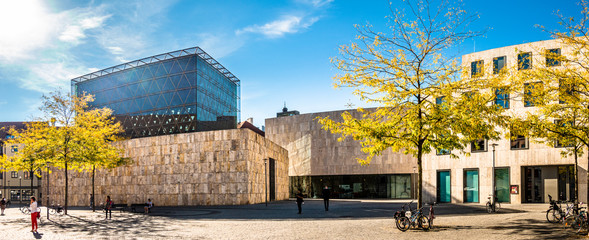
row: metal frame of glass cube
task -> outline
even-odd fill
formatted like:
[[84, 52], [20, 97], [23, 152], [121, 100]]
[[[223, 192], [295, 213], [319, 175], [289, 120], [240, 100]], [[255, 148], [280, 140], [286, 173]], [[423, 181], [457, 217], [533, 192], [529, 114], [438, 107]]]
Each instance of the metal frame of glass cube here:
[[125, 136], [133, 138], [190, 132], [230, 129], [235, 128], [240, 117], [240, 80], [204, 51], [198, 47], [185, 49], [157, 55], [111, 67], [78, 77], [71, 80], [72, 92], [75, 96], [84, 92], [95, 96], [95, 100], [89, 106], [93, 108], [107, 107], [113, 110], [114, 117], [122, 123], [125, 132]]

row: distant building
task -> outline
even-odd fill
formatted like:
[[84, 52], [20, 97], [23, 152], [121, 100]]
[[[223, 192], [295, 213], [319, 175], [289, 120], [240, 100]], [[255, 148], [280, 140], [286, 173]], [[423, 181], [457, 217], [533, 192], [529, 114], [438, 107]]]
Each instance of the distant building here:
[[[0, 197], [5, 198], [14, 203], [21, 201], [27, 201], [32, 196], [41, 197], [40, 190], [41, 180], [33, 174], [31, 177], [30, 172], [24, 171], [8, 171], [5, 169], [1, 169], [0, 176]], [[8, 132], [10, 128], [14, 128], [18, 130], [26, 128], [26, 122], [0, 122], [0, 155], [12, 156], [17, 153], [20, 147], [19, 145], [9, 145], [5, 144], [6, 140], [13, 138]], [[31, 193], [31, 181], [33, 181], [33, 190]]]
[[282, 112], [276, 113], [277, 117], [281, 117], [292, 116], [298, 115], [300, 114], [299, 111], [294, 110], [292, 111], [288, 111], [288, 109], [285, 104], [282, 110]]
[[126, 136], [134, 138], [181, 133], [229, 129], [235, 129], [239, 118], [240, 80], [230, 72], [208, 54], [198, 47], [181, 50], [157, 55], [118, 65], [72, 79], [72, 90], [74, 94], [89, 93], [95, 95], [95, 100], [90, 107], [100, 108], [105, 107], [112, 109], [117, 120], [121, 122]]

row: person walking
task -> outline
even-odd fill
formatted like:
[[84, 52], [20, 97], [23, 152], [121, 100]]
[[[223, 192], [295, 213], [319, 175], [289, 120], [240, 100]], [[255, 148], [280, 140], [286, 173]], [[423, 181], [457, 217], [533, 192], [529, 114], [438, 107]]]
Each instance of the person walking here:
[[304, 203], [303, 196], [300, 190], [298, 190], [296, 196], [296, 201], [298, 208], [298, 214], [301, 214], [302, 212], [302, 204]]
[[[111, 196], [107, 196], [106, 202], [105, 204], [105, 208], [106, 214], [105, 219], [111, 219], [112, 215], [112, 211], [111, 207], [112, 209], [113, 202], [110, 197]], [[109, 213], [110, 211], [110, 215], [109, 217]]]
[[31, 232], [37, 232], [38, 227], [37, 220], [37, 213], [38, 215], [37, 208], [37, 203], [35, 197], [31, 197], [30, 209], [32, 225], [32, 229]]
[[326, 185], [322, 191], [322, 195], [323, 195], [325, 211], [328, 211], [329, 207], [329, 200], [331, 192], [327, 185]]
[[4, 216], [2, 215], [4, 215], [4, 211], [6, 207], [7, 202], [6, 202], [5, 198], [2, 198], [0, 201], [0, 205], [1, 213], [0, 215]]

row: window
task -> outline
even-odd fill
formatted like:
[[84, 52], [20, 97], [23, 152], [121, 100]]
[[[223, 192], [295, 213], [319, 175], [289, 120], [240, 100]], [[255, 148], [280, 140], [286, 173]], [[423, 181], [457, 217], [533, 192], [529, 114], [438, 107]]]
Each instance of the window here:
[[509, 109], [509, 93], [507, 92], [507, 88], [499, 88], [495, 89], [495, 105], [498, 105], [504, 108], [505, 109]]
[[24, 179], [29, 179], [30, 175], [29, 177], [30, 173], [28, 171], [24, 171], [23, 173]]
[[555, 66], [560, 66], [560, 60], [561, 52], [559, 48], [555, 49], [550, 49], [546, 50], [546, 66], [550, 67]]
[[565, 104], [567, 103], [567, 99], [574, 100], [575, 95], [575, 89], [573, 84], [569, 82], [569, 79], [560, 79], [559, 82], [559, 104]]
[[0, 173], [0, 179], [3, 179], [3, 175], [4, 175], [1, 171]]
[[493, 58], [493, 74], [498, 74], [503, 68], [504, 70], [505, 64], [505, 56], [500, 56], [502, 57], [497, 57]]
[[525, 136], [521, 135], [517, 135], [517, 136], [512, 135], [511, 138], [511, 150], [526, 149], [528, 149], [528, 140]]
[[463, 201], [466, 202], [479, 202], [479, 174], [478, 169], [476, 170], [466, 170], [464, 171], [464, 175], [463, 177], [464, 181], [463, 186], [464, 184]]
[[518, 70], [530, 69], [532, 65], [531, 52], [525, 52], [527, 53], [522, 53], [518, 54]]
[[11, 171], [11, 178], [18, 178], [18, 172], [16, 171]]
[[471, 152], [486, 152], [487, 150], [487, 143], [485, 139], [480, 139], [471, 142]]
[[449, 155], [450, 153], [450, 151], [446, 149], [437, 149], [436, 152], [437, 155]]
[[14, 153], [18, 152], [18, 147], [16, 145], [12, 145], [11, 148], [11, 152]]
[[484, 64], [483, 60], [481, 60], [477, 61], [471, 62], [471, 77], [478, 77], [483, 75], [483, 68]]
[[7, 134], [6, 137], [6, 139], [14, 139], [15, 137], [13, 135]]
[[[571, 147], [575, 146], [574, 145], [573, 139], [567, 139], [566, 137], [562, 137], [560, 138], [555, 140], [555, 148]], [[572, 121], [566, 122], [561, 121], [563, 120], [555, 120], [554, 123], [556, 127], [560, 127], [564, 128], [568, 126], [573, 126]], [[559, 131], [562, 132], [566, 132], [564, 131]]]
[[525, 83], [524, 86], [524, 106], [527, 107], [532, 107], [540, 104], [541, 99], [538, 95], [539, 90], [541, 91], [542, 87], [542, 83], [540, 82], [537, 82], [533, 83]]
[[443, 104], [445, 102], [444, 98], [446, 97], [444, 96], [440, 96], [442, 97], [437, 97], [436, 100], [436, 104], [439, 105]]

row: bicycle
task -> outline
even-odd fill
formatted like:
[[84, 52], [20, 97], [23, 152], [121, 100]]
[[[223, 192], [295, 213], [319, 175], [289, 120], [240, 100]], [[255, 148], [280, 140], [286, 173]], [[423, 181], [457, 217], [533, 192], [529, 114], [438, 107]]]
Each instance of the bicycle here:
[[57, 215], [61, 216], [65, 214], [63, 213], [65, 212], [63, 207], [61, 207], [58, 203], [56, 207], [56, 205], [53, 205], [50, 207], [49, 214]]
[[398, 226], [399, 230], [403, 231], [404, 232], [408, 230], [409, 228], [414, 227], [418, 227], [427, 232], [430, 228], [429, 221], [427, 217], [423, 215], [423, 207], [416, 210], [415, 213], [408, 211], [405, 212], [405, 216], [403, 216], [397, 221], [399, 222]]
[[557, 223], [561, 221], [564, 216], [564, 213], [562, 208], [560, 204], [562, 202], [553, 200], [552, 196], [548, 194], [550, 205], [550, 206], [546, 213], [546, 217], [548, 222], [553, 223]]
[[412, 200], [411, 202], [407, 203], [402, 206], [402, 210], [400, 211], [396, 211], [394, 215], [395, 222], [398, 229], [401, 229], [400, 222], [400, 220], [405, 214], [407, 212], [406, 207], [408, 208], [410, 212], [413, 212], [415, 210], [411, 208], [411, 204], [415, 201]]
[[31, 212], [29, 207], [25, 205], [26, 206], [21, 206], [19, 209], [21, 212], [22, 213], [26, 215], [31, 213]]
[[499, 203], [497, 197], [493, 198], [496, 200], [492, 201], [491, 200], [492, 196], [489, 196], [486, 205], [486, 209], [487, 213], [493, 213], [493, 212], [497, 213], [501, 207], [500, 201]]

